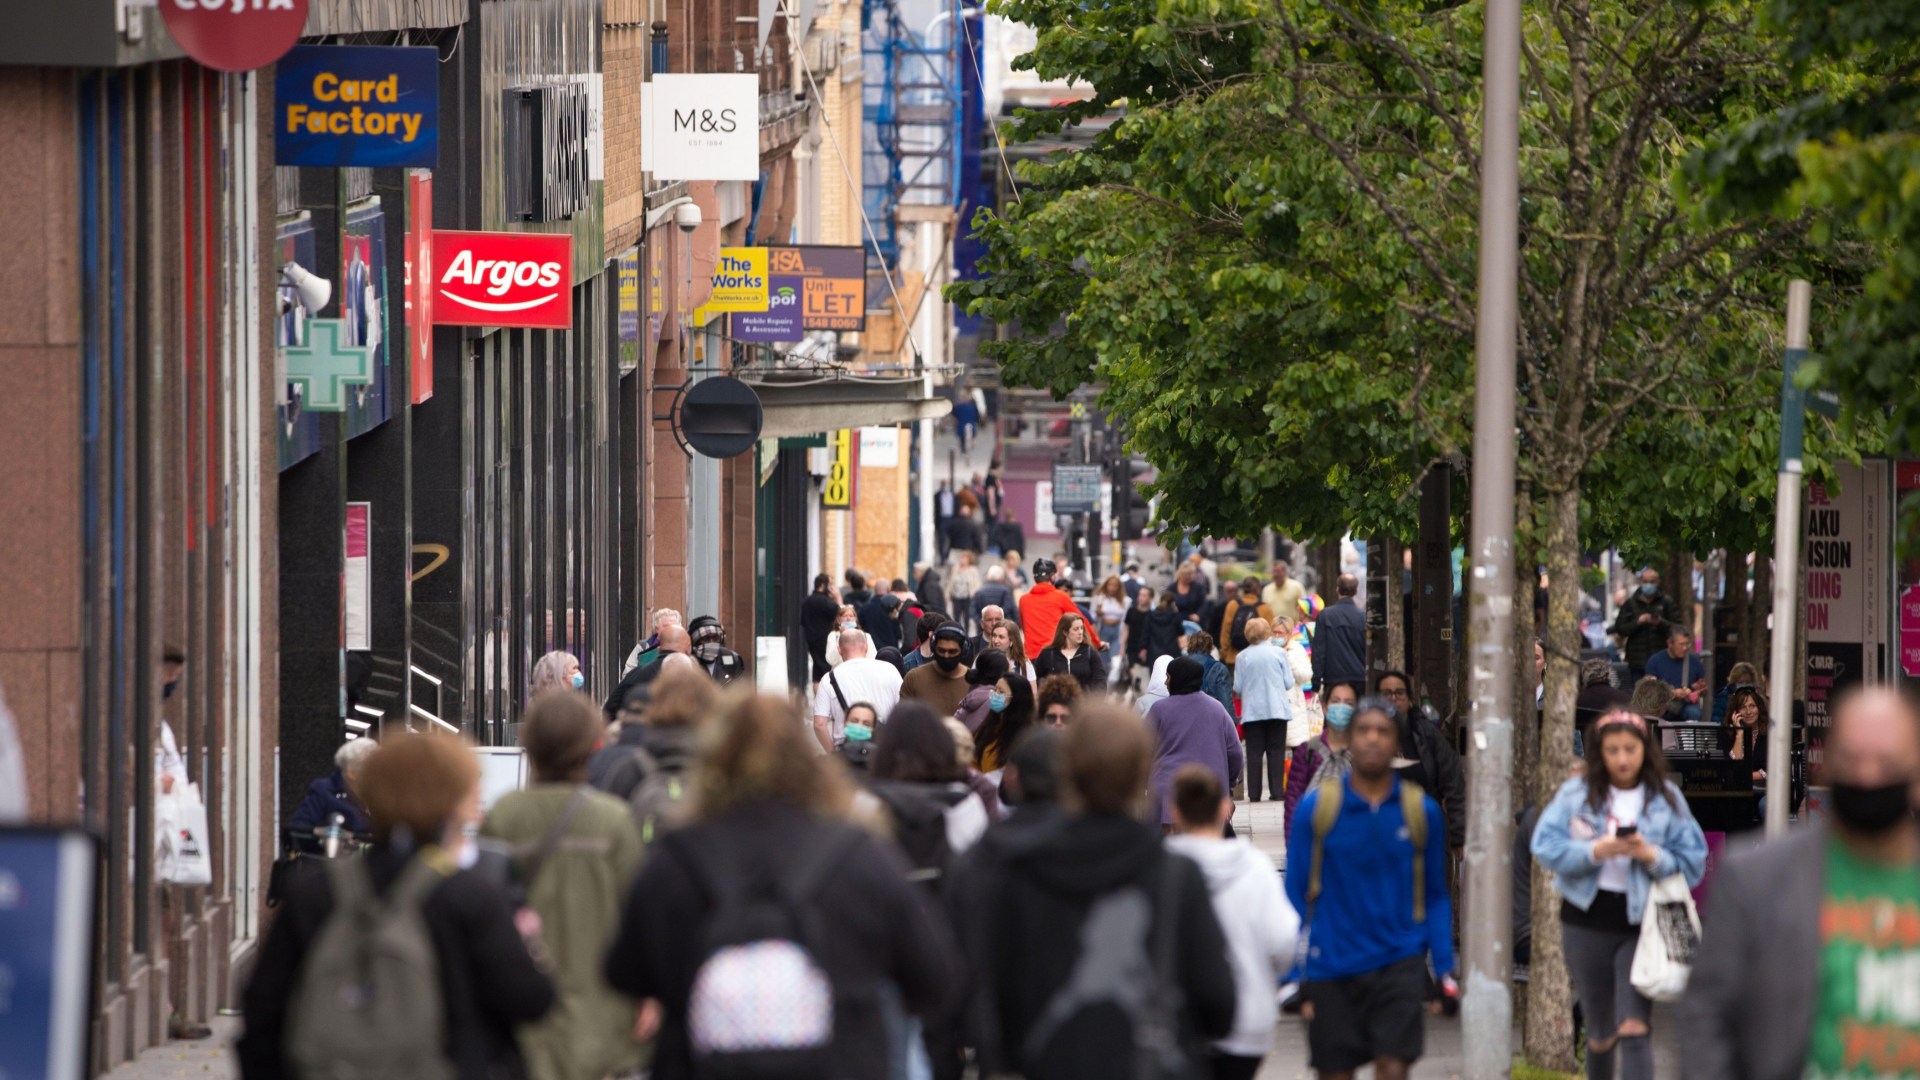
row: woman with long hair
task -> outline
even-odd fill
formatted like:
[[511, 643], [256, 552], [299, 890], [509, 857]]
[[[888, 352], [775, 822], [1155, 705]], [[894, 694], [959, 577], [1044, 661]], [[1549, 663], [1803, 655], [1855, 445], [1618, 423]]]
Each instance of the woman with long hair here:
[[1102, 643], [1102, 653], [1106, 668], [1112, 672], [1119, 657], [1123, 656], [1120, 644], [1123, 630], [1131, 604], [1119, 575], [1110, 575], [1096, 589], [1091, 601], [1091, 615], [1098, 628], [1098, 638]]
[[1565, 960], [1588, 1032], [1587, 1076], [1592, 1080], [1612, 1080], [1617, 1052], [1622, 1080], [1651, 1080], [1654, 1074], [1650, 1034], [1651, 1002], [1632, 985], [1629, 977], [1652, 884], [1677, 873], [1695, 887], [1704, 875], [1707, 851], [1705, 838], [1677, 785], [1669, 780], [1664, 757], [1644, 715], [1619, 709], [1597, 719], [1586, 742], [1586, 775], [1568, 779], [1542, 814], [1530, 845], [1533, 856], [1552, 873], [1560, 896]]
[[815, 962], [832, 986], [817, 990], [792, 983], [734, 984], [745, 1017], [765, 1008], [791, 1020], [784, 1045], [793, 1051], [817, 1049], [834, 1076], [882, 1079], [890, 1074], [889, 1023], [879, 1007], [841, 1008], [846, 1002], [874, 1002], [883, 986], [893, 988], [909, 1011], [927, 1013], [941, 1005], [955, 976], [954, 962], [923, 901], [876, 837], [844, 820], [852, 798], [843, 767], [818, 753], [796, 709], [784, 697], [743, 697], [715, 722], [694, 779], [695, 821], [663, 836], [649, 854], [627, 898], [623, 918], [603, 967], [608, 985], [637, 1000], [658, 1000], [663, 1013], [651, 1069], [657, 1080], [682, 1080], [696, 1075], [696, 1045], [720, 1039], [742, 1042], [773, 1033], [731, 1030], [694, 1007], [696, 978], [716, 972], [710, 957], [715, 919], [732, 906], [714, 901], [715, 888], [733, 888], [754, 896], [771, 887], [790, 897], [809, 926]]
[[1090, 643], [1086, 620], [1078, 614], [1069, 613], [1059, 616], [1053, 641], [1035, 660], [1033, 669], [1041, 679], [1056, 674], [1071, 674], [1085, 690], [1098, 689], [1105, 684], [1107, 676], [1106, 664], [1100, 652]]
[[1009, 673], [998, 680], [989, 699], [988, 714], [975, 735], [975, 765], [982, 773], [990, 773], [1002, 768], [1015, 742], [1034, 722], [1035, 696], [1030, 682], [1017, 674]]
[[826, 655], [830, 666], [837, 666], [841, 661], [839, 646], [839, 639], [842, 631], [859, 630], [858, 609], [851, 604], [842, 604], [835, 617], [834, 628], [829, 632], [826, 648]]
[[987, 640], [990, 647], [1006, 653], [1012, 670], [1026, 677], [1031, 682], [1039, 680], [1032, 658], [1027, 655], [1023, 631], [1018, 623], [1010, 619], [1005, 619], [989, 633]]
[[532, 668], [528, 689], [528, 702], [549, 690], [558, 689], [584, 691], [585, 679], [578, 659], [568, 652], [556, 650], [543, 655]]
[[[1765, 807], [1764, 791], [1769, 750], [1770, 720], [1769, 705], [1760, 687], [1750, 684], [1735, 684], [1731, 690], [1720, 735], [1720, 748], [1731, 760], [1750, 762], [1755, 794], [1755, 823], [1763, 819]], [[1790, 784], [1791, 807], [1798, 809], [1801, 792], [1799, 782]]]
[[1757, 690], [1764, 701], [1768, 694], [1767, 682], [1757, 667], [1749, 661], [1738, 661], [1729, 668], [1726, 683], [1714, 694], [1713, 723], [1721, 723], [1725, 718], [1732, 692], [1740, 687], [1751, 687]]

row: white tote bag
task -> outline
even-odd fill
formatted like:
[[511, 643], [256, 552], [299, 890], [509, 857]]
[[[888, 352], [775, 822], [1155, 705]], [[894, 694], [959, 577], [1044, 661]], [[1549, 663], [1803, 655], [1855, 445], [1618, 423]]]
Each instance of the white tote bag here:
[[161, 844], [156, 870], [160, 880], [177, 885], [202, 886], [212, 884], [211, 860], [208, 845], [207, 810], [196, 783], [177, 785], [173, 793], [161, 797], [156, 818], [161, 831]]
[[1672, 1002], [1679, 1000], [1686, 989], [1701, 931], [1700, 920], [1685, 877], [1675, 874], [1654, 882], [1648, 897], [1630, 977], [1634, 988], [1654, 1002]]

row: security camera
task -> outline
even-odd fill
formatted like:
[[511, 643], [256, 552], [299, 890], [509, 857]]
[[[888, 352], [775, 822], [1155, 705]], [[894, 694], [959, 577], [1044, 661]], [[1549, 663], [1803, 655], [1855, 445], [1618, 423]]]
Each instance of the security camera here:
[[332, 281], [316, 275], [294, 262], [288, 262], [282, 267], [281, 280], [295, 291], [302, 308], [310, 314], [317, 314], [331, 301], [333, 290]]
[[702, 224], [703, 218], [701, 210], [697, 204], [690, 202], [677, 206], [674, 210], [674, 221], [677, 227], [684, 233], [690, 234]]

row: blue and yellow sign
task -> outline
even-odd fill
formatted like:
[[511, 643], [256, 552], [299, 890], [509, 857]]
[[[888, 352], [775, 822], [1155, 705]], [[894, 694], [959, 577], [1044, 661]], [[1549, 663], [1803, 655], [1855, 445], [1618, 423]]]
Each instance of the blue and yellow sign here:
[[436, 48], [299, 45], [280, 60], [276, 72], [275, 164], [286, 166], [351, 167], [434, 167], [437, 159], [439, 64]]

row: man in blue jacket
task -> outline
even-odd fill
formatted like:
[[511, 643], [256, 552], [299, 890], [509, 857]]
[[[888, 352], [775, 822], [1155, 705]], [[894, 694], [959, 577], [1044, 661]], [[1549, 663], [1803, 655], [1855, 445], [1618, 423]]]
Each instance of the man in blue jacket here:
[[[1301, 800], [1289, 835], [1286, 886], [1292, 905], [1305, 915], [1310, 934], [1303, 992], [1311, 1062], [1321, 1080], [1345, 1080], [1370, 1061], [1379, 1080], [1403, 1080], [1424, 1049], [1424, 1011], [1429, 995], [1428, 956], [1436, 973], [1450, 975], [1454, 968], [1451, 903], [1447, 890], [1446, 823], [1436, 802], [1396, 776], [1391, 764], [1399, 750], [1399, 732], [1392, 710], [1381, 698], [1361, 700], [1349, 725], [1352, 773], [1337, 786], [1316, 787]], [[1338, 794], [1338, 811], [1320, 811], [1322, 799]]]
[[1337, 600], [1325, 607], [1315, 623], [1312, 654], [1313, 688], [1318, 694], [1324, 686], [1342, 682], [1362, 686], [1366, 684], [1366, 638], [1367, 616], [1357, 602], [1358, 580], [1353, 574], [1342, 574], [1336, 583]]

